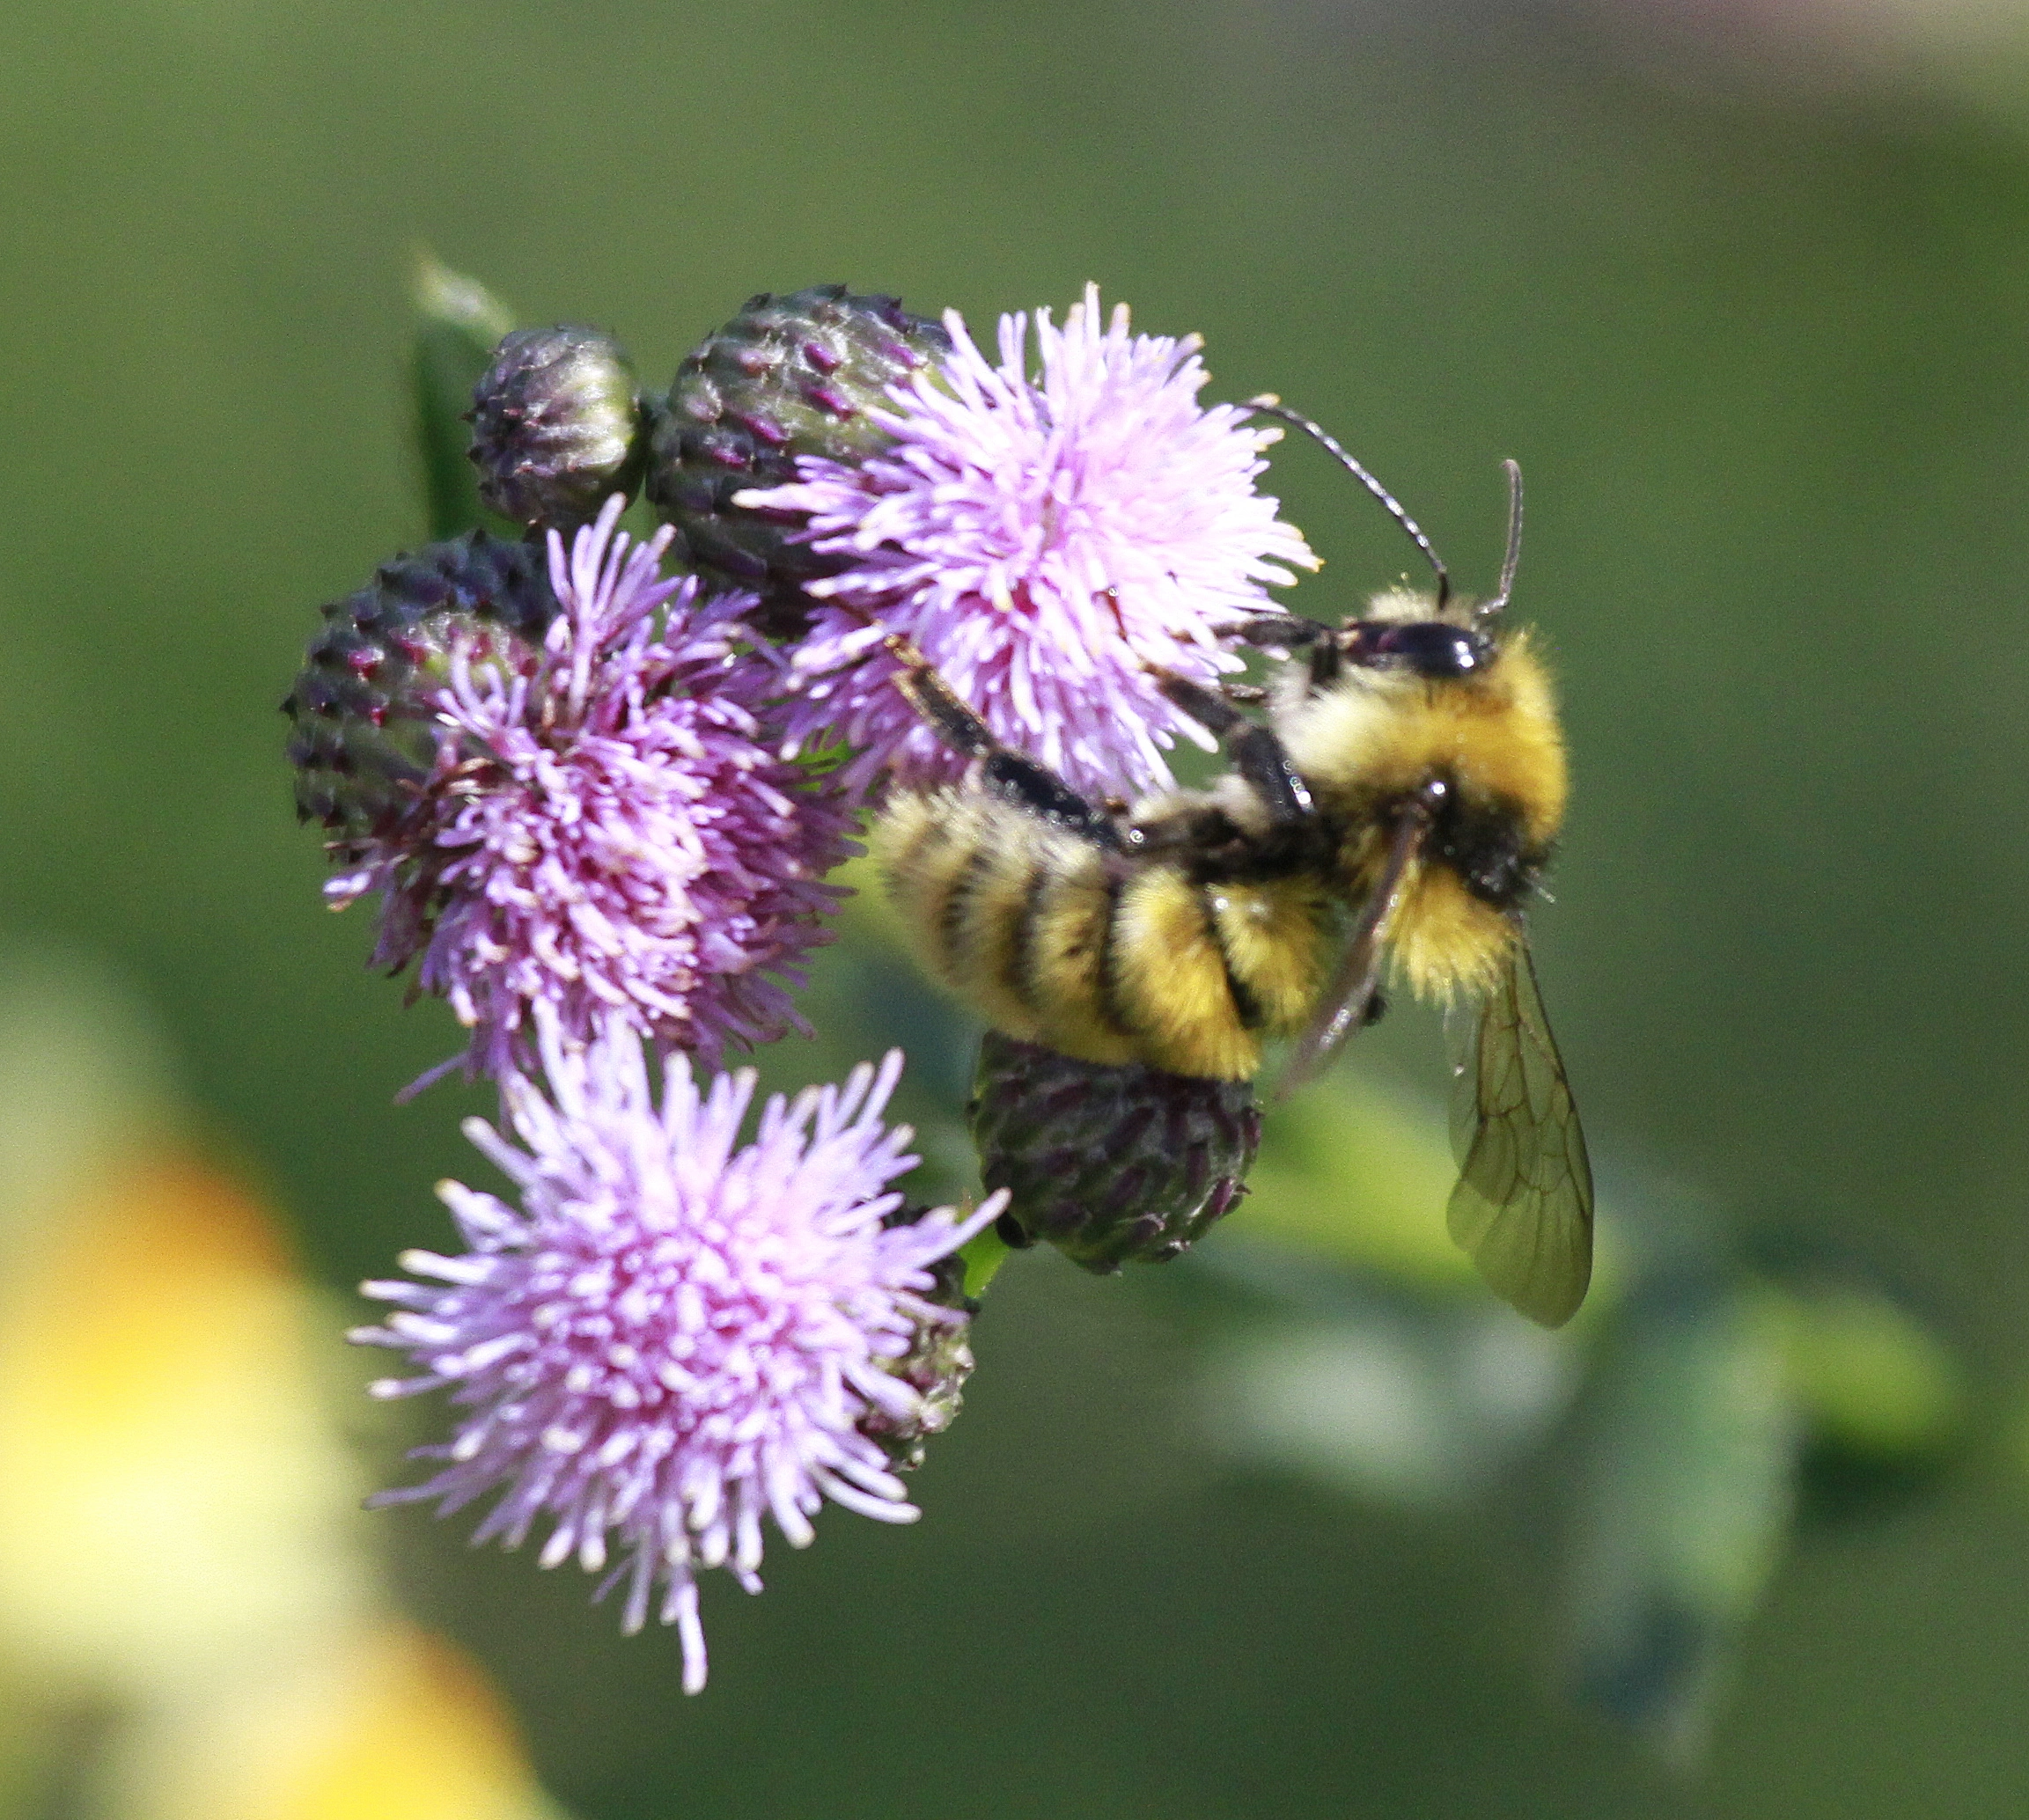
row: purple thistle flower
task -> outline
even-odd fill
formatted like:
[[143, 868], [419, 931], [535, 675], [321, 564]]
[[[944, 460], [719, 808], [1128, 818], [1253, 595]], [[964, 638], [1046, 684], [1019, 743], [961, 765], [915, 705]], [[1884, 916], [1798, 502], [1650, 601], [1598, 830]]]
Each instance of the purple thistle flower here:
[[658, 565], [671, 532], [634, 549], [614, 527], [625, 502], [616, 495], [570, 547], [549, 533], [550, 573], [560, 609], [530, 674], [453, 650], [450, 683], [435, 701], [441, 729], [437, 771], [393, 834], [357, 844], [355, 865], [325, 887], [334, 907], [377, 888], [384, 896], [376, 962], [396, 970], [418, 955], [420, 987], [444, 995], [471, 1032], [467, 1067], [501, 1076], [526, 1063], [529, 1009], [552, 1007], [568, 1039], [582, 1043], [611, 1021], [715, 1063], [729, 1041], [753, 1046], [801, 1025], [783, 981], [807, 950], [831, 938], [826, 922], [842, 892], [820, 879], [856, 849], [849, 795], [784, 755], [783, 732], [767, 719], [784, 685], [780, 658], [742, 645], [749, 595], [701, 596], [695, 581], [664, 580]]
[[982, 356], [954, 312], [945, 318], [955, 347], [940, 369], [891, 389], [894, 410], [872, 414], [894, 443], [859, 462], [801, 459], [798, 483], [738, 495], [739, 505], [807, 515], [807, 537], [817, 551], [855, 559], [845, 572], [805, 584], [824, 603], [794, 660], [805, 690], [793, 725], [806, 735], [827, 730], [864, 749], [860, 775], [886, 763], [912, 783], [954, 777], [964, 768], [890, 684], [897, 665], [879, 642], [888, 632], [907, 635], [999, 736], [1093, 795], [1131, 794], [1170, 782], [1163, 753], [1179, 734], [1205, 738], [1155, 686], [1151, 664], [1204, 683], [1240, 667], [1219, 635], [1269, 604], [1263, 583], [1286, 584], [1317, 559], [1254, 484], [1279, 429], [1253, 427], [1243, 407], [1197, 403], [1206, 380], [1197, 340], [1132, 335], [1124, 305], [1105, 323], [1095, 286], [1057, 327], [1037, 312], [1040, 378], [1027, 377], [1027, 318], [1001, 318], [997, 367]]
[[582, 1050], [565, 1045], [547, 1008], [537, 1017], [552, 1099], [521, 1075], [503, 1082], [504, 1102], [524, 1150], [474, 1119], [466, 1134], [520, 1189], [521, 1209], [453, 1182], [439, 1186], [468, 1249], [454, 1258], [412, 1250], [401, 1261], [420, 1281], [370, 1281], [363, 1292], [399, 1310], [352, 1339], [408, 1353], [422, 1375], [374, 1384], [382, 1398], [449, 1387], [464, 1413], [452, 1441], [414, 1454], [445, 1463], [427, 1483], [380, 1493], [376, 1504], [434, 1500], [446, 1515], [498, 1488], [502, 1494], [474, 1537], [518, 1547], [540, 1517], [552, 1520], [540, 1564], [577, 1559], [627, 1588], [623, 1629], [638, 1631], [661, 1584], [660, 1619], [680, 1629], [687, 1692], [702, 1687], [707, 1663], [694, 1573], [724, 1565], [748, 1591], [759, 1591], [764, 1515], [799, 1548], [826, 1498], [889, 1523], [916, 1517], [882, 1447], [860, 1428], [870, 1415], [919, 1416], [920, 1394], [892, 1372], [925, 1323], [958, 1324], [965, 1316], [927, 1300], [931, 1266], [993, 1220], [1005, 1199], [996, 1195], [961, 1222], [949, 1208], [886, 1225], [903, 1200], [888, 1185], [913, 1165], [908, 1127], [884, 1128], [880, 1119], [901, 1068], [899, 1051], [834, 1086], [768, 1101], [751, 1144], [735, 1148], [755, 1086], [751, 1069], [696, 1087], [687, 1058], [667, 1064], [658, 1106], [638, 1038], [616, 1029]]

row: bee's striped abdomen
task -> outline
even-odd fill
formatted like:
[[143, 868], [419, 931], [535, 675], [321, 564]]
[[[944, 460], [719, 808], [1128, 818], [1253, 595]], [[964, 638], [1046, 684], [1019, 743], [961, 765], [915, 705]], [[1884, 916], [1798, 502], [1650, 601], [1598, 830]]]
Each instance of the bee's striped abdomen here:
[[875, 846], [894, 902], [913, 929], [936, 976], [998, 1028], [1032, 1040], [1041, 1039], [1026, 984], [1028, 904], [1042, 869], [1028, 842], [1003, 837], [992, 800], [959, 792], [897, 796], [876, 831]]
[[1114, 964], [1123, 1001], [1135, 1024], [1138, 1058], [1169, 1072], [1217, 1078], [1247, 1078], [1259, 1070], [1259, 1046], [1234, 988], [1206, 890], [1192, 883], [1179, 867], [1154, 865], [1138, 874], [1122, 898], [1113, 931]]
[[894, 899], [943, 982], [999, 1030], [1084, 1060], [1114, 1065], [1137, 1060], [1171, 1072], [1216, 1078], [1248, 1078], [1260, 1068], [1259, 1030], [1283, 1030], [1298, 1020], [1316, 987], [1316, 914], [1307, 898], [1270, 886], [1216, 891], [1192, 883], [1180, 868], [1164, 862], [1133, 863], [1012, 804], [974, 791], [951, 790], [894, 797], [874, 841]]
[[1203, 894], [1233, 988], [1249, 1028], [1274, 1034], [1290, 1034], [1304, 1025], [1323, 986], [1327, 909], [1321, 892], [1305, 881], [1292, 879], [1273, 884], [1208, 885]]

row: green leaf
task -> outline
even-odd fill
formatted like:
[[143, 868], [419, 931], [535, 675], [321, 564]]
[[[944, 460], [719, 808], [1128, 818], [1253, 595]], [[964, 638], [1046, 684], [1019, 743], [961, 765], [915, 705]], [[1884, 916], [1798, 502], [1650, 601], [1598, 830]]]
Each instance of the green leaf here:
[[481, 503], [474, 467], [466, 456], [471, 436], [464, 416], [471, 407], [474, 387], [489, 363], [494, 347], [515, 325], [511, 309], [476, 280], [446, 268], [427, 249], [418, 250], [412, 288], [416, 319], [411, 354], [411, 375], [418, 454], [431, 538], [445, 539], [482, 525], [502, 527]]
[[1249, 1194], [1229, 1222], [1236, 1232], [1282, 1242], [1428, 1293], [1477, 1298], [1481, 1283], [1471, 1262], [1447, 1237], [1445, 1210], [1456, 1178], [1441, 1118], [1348, 1067], [1291, 1096], [1265, 1121], [1261, 1157], [1249, 1177]]
[[1814, 1433], [1853, 1451], [1892, 1458], [1944, 1449], [1958, 1437], [1969, 1397], [1963, 1364], [1940, 1337], [1889, 1296], [1862, 1283], [1812, 1285], [1802, 1292], [1786, 1284], [1771, 1297], [1792, 1387]]
[[1579, 1698], [1646, 1736], [1666, 1756], [1681, 1762], [1697, 1758], [1739, 1631], [1758, 1604], [1784, 1543], [1794, 1508], [1798, 1415], [1789, 1391], [1782, 1339], [1760, 1300], [1743, 1293], [1717, 1258], [1679, 1260], [1633, 1286], [1601, 1363], [1570, 1564], [1570, 1670]]
[[[1336, 1277], [1335, 1307], [1323, 1305], [1329, 1290], [1319, 1281], [1319, 1306], [1306, 1311], [1292, 1295], [1281, 1316], [1247, 1320], [1234, 1308], [1229, 1331], [1207, 1346], [1202, 1382], [1206, 1436], [1240, 1466], [1296, 1474], [1356, 1497], [1409, 1508], [1453, 1508], [1483, 1490], [1502, 1469], [1540, 1442], [1564, 1409], [1578, 1376], [1578, 1352], [1571, 1336], [1539, 1328], [1485, 1301], [1447, 1303], [1364, 1289], [1357, 1279], [1315, 1261], [1305, 1266], [1315, 1278]], [[1267, 1247], [1228, 1237], [1198, 1259], [1222, 1270]], [[1253, 1284], [1271, 1290], [1275, 1277], [1262, 1269]]]
[[1965, 1453], [1972, 1435], [1970, 1365], [1946, 1334], [1869, 1273], [1864, 1259], [1830, 1254], [1777, 1267], [1759, 1292], [1783, 1354], [1789, 1387], [1804, 1424], [1800, 1515], [1806, 1525], [1816, 1526], [1893, 1508], [1939, 1486], [1948, 1468]]

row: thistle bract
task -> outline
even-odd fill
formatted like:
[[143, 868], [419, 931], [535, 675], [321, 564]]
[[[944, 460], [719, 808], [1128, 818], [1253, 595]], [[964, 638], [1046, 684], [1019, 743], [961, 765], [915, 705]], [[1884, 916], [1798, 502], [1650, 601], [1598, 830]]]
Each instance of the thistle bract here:
[[680, 537], [683, 553], [694, 567], [767, 595], [787, 632], [802, 608], [798, 585], [842, 564], [795, 539], [804, 522], [800, 513], [739, 504], [738, 493], [792, 480], [800, 455], [855, 462], [888, 440], [872, 413], [889, 404], [888, 387], [933, 365], [950, 348], [944, 328], [905, 312], [893, 297], [850, 295], [843, 285], [828, 285], [781, 296], [762, 292], [683, 360], [656, 425], [648, 496]]
[[298, 816], [353, 840], [387, 833], [417, 803], [436, 767], [438, 740], [436, 699], [450, 683], [454, 648], [467, 666], [511, 675], [529, 671], [558, 606], [542, 552], [476, 532], [391, 559], [366, 587], [322, 609], [325, 624], [309, 647], [303, 670], [282, 707], [292, 721], [289, 745]]
[[[923, 1463], [927, 1439], [948, 1427], [963, 1408], [962, 1391], [976, 1363], [970, 1343], [970, 1319], [978, 1310], [978, 1303], [965, 1295], [966, 1266], [960, 1255], [949, 1251], [929, 1267], [932, 1284], [923, 1295], [937, 1312], [917, 1319], [907, 1349], [884, 1362], [884, 1368], [915, 1393], [911, 1401], [898, 1406], [871, 1406], [858, 1425], [860, 1433], [879, 1444], [898, 1471], [914, 1470]], [[912, 1223], [923, 1217], [927, 1210], [918, 1206], [888, 1216], [888, 1224]]]

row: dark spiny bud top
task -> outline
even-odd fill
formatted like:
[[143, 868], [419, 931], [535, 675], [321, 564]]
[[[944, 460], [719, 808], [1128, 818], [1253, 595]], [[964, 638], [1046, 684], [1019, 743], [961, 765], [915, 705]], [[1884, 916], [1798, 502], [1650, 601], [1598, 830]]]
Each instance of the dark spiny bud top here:
[[799, 455], [852, 462], [890, 441], [865, 413], [893, 407], [886, 388], [945, 357], [952, 344], [943, 327], [906, 313], [893, 297], [849, 295], [843, 285], [830, 284], [782, 296], [761, 292], [683, 361], [654, 428], [647, 488], [650, 499], [680, 534], [692, 566], [763, 591], [794, 617], [801, 583], [841, 569], [846, 559], [820, 554], [790, 539], [804, 522], [802, 514], [734, 506], [735, 494], [794, 481]]
[[454, 645], [471, 661], [528, 669], [556, 608], [542, 549], [475, 532], [390, 560], [364, 589], [323, 607], [324, 625], [308, 648], [305, 666], [282, 707], [292, 723], [287, 752], [296, 769], [295, 796], [299, 818], [317, 821], [349, 840], [386, 832], [397, 823], [436, 766], [435, 695], [448, 683]]
[[599, 331], [577, 325], [511, 332], [498, 343], [491, 364], [474, 387], [470, 459], [478, 469], [480, 493], [490, 509], [518, 523], [569, 531], [592, 519], [609, 495], [634, 491], [647, 459], [647, 425], [631, 363], [616, 341]]
[[1258, 1148], [1261, 1122], [1250, 1084], [1172, 1075], [1137, 1064], [1113, 1068], [1077, 1060], [990, 1031], [983, 1040], [970, 1119], [987, 1188], [1011, 1191], [1003, 1237], [1048, 1240], [1089, 1271], [1110, 1274], [1127, 1260], [1161, 1261], [1180, 1254], [1237, 1203]]
[[[913, 1470], [923, 1463], [925, 1439], [947, 1428], [962, 1410], [962, 1388], [975, 1366], [969, 1341], [971, 1321], [980, 1304], [964, 1294], [966, 1269], [962, 1257], [954, 1251], [926, 1267], [936, 1282], [922, 1299], [954, 1313], [948, 1318], [923, 1317], [917, 1324], [908, 1352], [880, 1361], [884, 1369], [917, 1392], [918, 1406], [906, 1413], [871, 1405], [857, 1425], [860, 1433], [883, 1448], [897, 1470]], [[928, 1209], [911, 1206], [888, 1216], [883, 1225], [911, 1224], [921, 1219]]]

